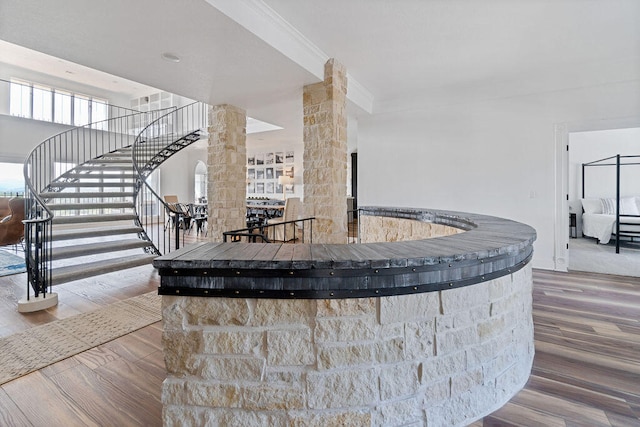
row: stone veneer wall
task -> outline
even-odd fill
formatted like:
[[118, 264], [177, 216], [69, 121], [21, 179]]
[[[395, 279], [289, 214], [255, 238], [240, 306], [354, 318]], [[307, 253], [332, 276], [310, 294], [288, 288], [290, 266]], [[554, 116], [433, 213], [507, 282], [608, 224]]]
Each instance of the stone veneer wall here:
[[209, 113], [208, 176], [208, 235], [212, 241], [222, 241], [224, 231], [246, 228], [245, 220], [246, 210], [246, 112], [239, 108], [229, 105], [210, 106]]
[[361, 243], [386, 242], [406, 241], [437, 237], [447, 236], [464, 232], [464, 230], [446, 225], [401, 218], [374, 216], [367, 216], [363, 215], [359, 217], [359, 233], [361, 237]]
[[164, 424], [169, 426], [234, 425], [303, 426], [437, 426], [464, 425], [500, 407], [522, 388], [528, 379], [533, 360], [532, 285], [530, 265], [514, 273], [491, 281], [445, 291], [378, 298], [327, 300], [288, 300], [209, 298], [163, 296], [165, 362], [169, 375], [163, 386]]
[[325, 81], [305, 86], [303, 90], [303, 103], [304, 125], [303, 133], [304, 145], [303, 165], [304, 189], [304, 217], [316, 217], [313, 226], [313, 243], [347, 243], [347, 206], [346, 202], [347, 162], [347, 130], [346, 97], [347, 87], [346, 68], [331, 58], [325, 65]]

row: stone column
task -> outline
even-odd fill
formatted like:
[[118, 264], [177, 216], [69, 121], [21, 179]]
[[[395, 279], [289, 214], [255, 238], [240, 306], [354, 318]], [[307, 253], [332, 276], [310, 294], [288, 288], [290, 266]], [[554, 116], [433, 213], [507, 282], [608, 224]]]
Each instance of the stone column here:
[[345, 67], [332, 59], [325, 64], [325, 81], [304, 87], [303, 96], [304, 120], [304, 153], [303, 157], [304, 173], [304, 216], [316, 216], [313, 228], [313, 243], [337, 243], [342, 244], [347, 242], [347, 208], [346, 195], [347, 149], [346, 133], [347, 129], [346, 98], [347, 83]]
[[245, 228], [246, 204], [246, 111], [230, 105], [217, 105], [209, 107], [208, 176], [208, 234], [210, 239], [214, 241], [223, 241], [222, 233], [231, 230]]

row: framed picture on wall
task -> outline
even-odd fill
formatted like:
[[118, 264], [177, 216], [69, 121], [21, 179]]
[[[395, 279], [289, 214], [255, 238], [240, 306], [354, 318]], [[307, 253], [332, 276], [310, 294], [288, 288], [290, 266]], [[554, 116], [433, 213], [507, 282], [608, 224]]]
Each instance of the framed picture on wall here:
[[283, 167], [281, 166], [277, 166], [275, 169], [275, 179], [279, 178], [279, 177], [283, 176]]
[[294, 166], [292, 165], [290, 166], [286, 166], [284, 172], [285, 175], [291, 178], [295, 177], [294, 176]]
[[275, 159], [274, 158], [274, 153], [272, 152], [268, 153], [266, 153], [265, 158], [265, 164], [269, 165], [274, 164]]
[[274, 177], [274, 168], [270, 167], [268, 168], [266, 168], [265, 171], [266, 171], [265, 176], [266, 179], [273, 179]]
[[257, 168], [255, 178], [259, 180], [264, 179], [265, 177], [265, 172], [264, 168]]
[[248, 171], [247, 176], [248, 174], [248, 179], [250, 179], [252, 180], [256, 178], [256, 172], [255, 168], [249, 168]]
[[255, 155], [251, 155], [247, 157], [247, 165], [251, 165], [249, 166], [255, 165], [255, 160], [256, 162]]
[[293, 163], [294, 161], [294, 151], [286, 151], [286, 157], [285, 159], [286, 163]]
[[256, 185], [255, 190], [256, 188], [256, 193], [264, 193], [265, 188], [264, 187], [264, 182], [257, 182]]
[[255, 184], [253, 183], [248, 183], [247, 186], [247, 192], [250, 194], [254, 194], [255, 192]]
[[282, 152], [276, 152], [275, 155], [275, 162], [276, 164], [280, 164], [284, 163], [284, 153]]
[[272, 182], [267, 182], [266, 185], [266, 193], [269, 194], [273, 194], [274, 192], [274, 183]]
[[264, 154], [262, 153], [255, 155], [255, 164], [258, 165], [264, 165]]
[[277, 182], [275, 192], [278, 194], [282, 194], [283, 192], [283, 185], [278, 183]]

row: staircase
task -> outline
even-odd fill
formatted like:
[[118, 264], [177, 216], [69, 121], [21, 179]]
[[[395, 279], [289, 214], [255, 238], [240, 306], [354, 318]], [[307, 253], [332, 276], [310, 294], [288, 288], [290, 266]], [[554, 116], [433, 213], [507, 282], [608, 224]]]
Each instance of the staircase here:
[[[148, 126], [134, 136], [130, 132], [132, 116], [111, 119], [107, 131], [104, 122], [98, 128], [88, 125], [53, 137], [45, 141], [32, 152], [25, 164], [27, 187], [27, 216], [25, 237], [27, 268], [30, 287], [37, 298], [44, 298], [54, 285], [148, 264], [158, 255], [169, 252], [172, 247], [170, 234], [164, 228], [167, 207], [155, 191], [146, 181], [151, 172], [173, 155], [201, 138], [206, 127], [206, 106], [198, 103], [163, 114], [153, 116]], [[135, 114], [136, 122], [148, 117], [148, 113]], [[29, 292], [26, 300], [32, 299]], [[63, 168], [67, 170], [51, 172]]]

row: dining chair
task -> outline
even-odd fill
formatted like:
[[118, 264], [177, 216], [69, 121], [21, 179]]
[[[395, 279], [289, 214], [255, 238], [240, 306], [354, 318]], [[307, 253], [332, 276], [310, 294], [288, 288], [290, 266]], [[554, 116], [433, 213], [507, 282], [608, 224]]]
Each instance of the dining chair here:
[[[268, 225], [276, 225], [284, 222], [297, 220], [298, 218], [301, 207], [301, 202], [299, 197], [292, 197], [286, 199], [282, 217], [269, 219], [267, 222]], [[278, 226], [269, 227], [270, 231], [269, 236], [272, 241], [277, 241], [284, 242], [294, 240], [296, 239], [296, 235], [295, 231], [296, 227], [296, 223], [289, 223]]]

